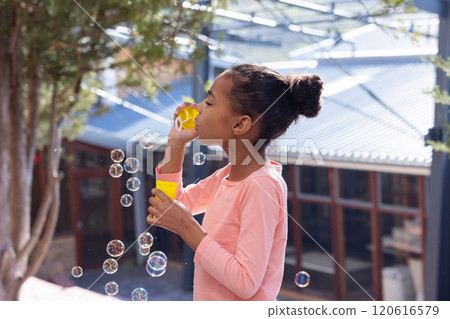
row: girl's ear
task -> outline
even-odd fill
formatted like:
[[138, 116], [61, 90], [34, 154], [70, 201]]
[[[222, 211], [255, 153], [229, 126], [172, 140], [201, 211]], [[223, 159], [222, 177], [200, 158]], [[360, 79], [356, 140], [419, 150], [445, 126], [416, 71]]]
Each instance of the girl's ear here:
[[252, 126], [252, 121], [251, 117], [247, 115], [242, 115], [244, 116], [239, 117], [233, 126], [233, 131], [235, 135], [241, 135], [246, 133], [251, 130]]

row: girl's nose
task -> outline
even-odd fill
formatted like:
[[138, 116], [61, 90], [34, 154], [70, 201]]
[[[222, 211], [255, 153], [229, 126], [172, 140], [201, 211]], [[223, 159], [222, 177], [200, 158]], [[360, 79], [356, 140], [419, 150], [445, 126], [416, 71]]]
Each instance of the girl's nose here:
[[197, 106], [197, 110], [200, 114], [202, 112], [203, 106], [204, 101], [200, 102]]

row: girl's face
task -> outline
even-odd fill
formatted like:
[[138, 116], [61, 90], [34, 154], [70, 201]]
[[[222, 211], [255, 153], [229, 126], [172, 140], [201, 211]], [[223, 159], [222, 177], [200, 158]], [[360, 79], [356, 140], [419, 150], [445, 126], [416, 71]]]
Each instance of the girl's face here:
[[224, 145], [225, 141], [236, 136], [233, 133], [233, 127], [236, 123], [237, 116], [232, 113], [231, 101], [229, 99], [227, 95], [232, 85], [231, 78], [221, 73], [214, 82], [208, 92], [208, 96], [197, 106], [199, 113], [195, 120], [198, 124], [196, 128], [198, 132], [200, 141], [203, 145]]

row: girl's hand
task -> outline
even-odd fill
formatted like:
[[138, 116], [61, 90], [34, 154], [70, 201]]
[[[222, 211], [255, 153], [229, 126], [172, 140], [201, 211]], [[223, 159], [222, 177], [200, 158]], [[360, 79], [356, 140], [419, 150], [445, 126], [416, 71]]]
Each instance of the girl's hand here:
[[182, 237], [195, 252], [202, 238], [206, 236], [206, 233], [203, 229], [193, 217], [189, 210], [180, 202], [176, 200], [174, 201], [165, 194], [161, 189], [153, 188], [151, 192], [159, 198], [157, 199], [153, 196], [148, 199], [151, 205], [148, 209], [149, 215], [147, 218], [147, 223], [151, 225], [155, 225], [176, 233]]
[[198, 133], [197, 130], [193, 129], [181, 129], [179, 132], [176, 128], [175, 123], [177, 117], [178, 117], [180, 110], [185, 108], [189, 106], [189, 107], [197, 109], [197, 104], [189, 103], [190, 102], [185, 102], [180, 106], [178, 106], [174, 114], [173, 121], [173, 125], [171, 131], [170, 131], [168, 136], [169, 140], [173, 140], [175, 142], [182, 143], [186, 144], [198, 137]]
[[149, 202], [152, 206], [147, 209], [150, 214], [147, 218], [147, 223], [162, 227], [178, 234], [181, 236], [182, 229], [186, 222], [190, 220], [191, 214], [187, 209], [182, 203], [178, 201], [174, 201], [170, 198], [162, 191], [160, 189], [154, 188], [151, 193], [155, 195], [159, 198], [153, 196], [149, 198]]

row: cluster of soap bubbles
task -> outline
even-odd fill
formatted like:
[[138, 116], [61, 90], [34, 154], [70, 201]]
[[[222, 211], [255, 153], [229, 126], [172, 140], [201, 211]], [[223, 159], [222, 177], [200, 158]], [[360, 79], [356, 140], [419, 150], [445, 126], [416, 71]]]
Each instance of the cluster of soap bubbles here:
[[[112, 240], [107, 244], [106, 249], [107, 253], [112, 257], [120, 257], [124, 253], [125, 247], [122, 241], [118, 240]], [[113, 258], [109, 258], [104, 261], [103, 265], [103, 269], [106, 274], [114, 274], [118, 269], [118, 262]], [[117, 283], [113, 282], [108, 282], [105, 286], [105, 292], [109, 295], [116, 295], [118, 291], [119, 287], [118, 287]], [[73, 277], [77, 278], [81, 277], [83, 273], [83, 269], [79, 266], [74, 266], [71, 271]]]
[[[138, 159], [131, 157], [124, 160], [123, 166], [120, 164], [125, 158], [124, 152], [120, 149], [115, 149], [111, 151], [111, 158], [114, 163], [110, 166], [109, 171], [110, 175], [114, 178], [118, 178], [122, 176], [124, 170], [131, 174], [135, 173], [139, 170], [140, 166]], [[140, 189], [141, 183], [139, 179], [135, 177], [132, 177], [127, 180], [126, 185], [127, 189], [134, 192]], [[133, 197], [129, 194], [125, 194], [121, 196], [120, 201], [121, 205], [125, 207], [130, 207], [133, 202]]]
[[167, 257], [163, 252], [159, 251], [155, 251], [150, 254], [146, 264], [146, 270], [149, 275], [153, 277], [159, 277], [163, 275], [166, 271], [167, 263]]
[[[153, 277], [159, 277], [163, 275], [166, 271], [167, 263], [167, 256], [163, 252], [159, 251], [153, 251], [149, 256], [146, 265], [146, 269], [147, 273]], [[153, 244], [154, 239], [152, 235], [148, 232], [144, 232], [138, 237], [139, 251], [144, 257], [150, 253], [150, 248]]]
[[298, 287], [303, 288], [308, 286], [310, 281], [310, 276], [307, 272], [303, 271], [301, 271], [297, 273], [295, 277], [295, 283]]
[[[162, 251], [154, 251], [149, 256], [146, 265], [146, 272], [153, 277], [160, 277], [166, 272], [167, 264], [167, 257]], [[153, 236], [148, 232], [143, 232], [138, 238], [139, 250], [142, 255], [148, 255], [153, 244], [154, 240]], [[107, 253], [112, 257], [118, 257], [122, 256], [125, 250], [125, 246], [122, 241], [116, 239], [111, 241], [107, 244], [106, 249]], [[117, 272], [118, 268], [118, 263], [116, 259], [112, 258], [107, 258], [103, 264], [103, 271], [107, 274], [113, 274]], [[144, 301], [148, 300], [148, 292], [143, 288], [137, 288], [132, 291], [131, 298], [134, 301]], [[104, 287], [106, 294], [112, 296], [117, 294], [119, 290], [118, 284], [114, 281], [110, 281]], [[83, 273], [83, 269], [79, 266], [72, 267], [72, 276], [79, 278]]]
[[144, 232], [146, 233], [143, 233], [138, 237], [139, 251], [141, 255], [145, 256], [149, 254], [150, 253], [150, 249], [153, 244], [154, 238], [153, 240], [153, 236], [148, 232]]
[[[167, 263], [167, 257], [163, 252], [159, 251], [155, 251], [150, 254], [146, 264], [146, 269], [147, 273], [153, 277], [159, 277], [163, 275], [166, 271]], [[138, 241], [140, 248], [146, 249], [150, 250], [150, 248], [153, 243], [153, 237], [148, 233], [144, 233], [139, 236]], [[132, 291], [131, 298], [132, 301], [148, 301], [148, 292], [143, 288], [137, 288]]]
[[[106, 249], [107, 253], [112, 257], [120, 257], [124, 253], [125, 247], [122, 241], [118, 240], [112, 240], [107, 244]], [[117, 272], [118, 268], [118, 261], [113, 258], [109, 258], [104, 261], [103, 266], [103, 271], [107, 274], [113, 274]], [[119, 290], [119, 287], [117, 283], [113, 281], [106, 283], [104, 288], [106, 293], [107, 294], [112, 296], [117, 294]]]
[[[145, 256], [149, 255], [146, 264], [146, 270], [149, 275], [153, 277], [160, 277], [166, 272], [167, 266], [167, 257], [163, 252], [159, 251], [149, 253], [154, 240], [152, 235], [148, 232], [144, 232], [138, 237], [139, 251], [141, 255]], [[109, 171], [110, 175], [114, 178], [118, 178], [122, 176], [124, 170], [131, 174], [136, 173], [140, 167], [140, 163], [136, 158], [132, 157], [125, 159], [125, 154], [121, 149], [115, 149], [111, 151], [111, 158], [114, 163], [110, 166]], [[109, 255], [116, 258], [121, 256], [125, 250], [125, 246], [122, 241], [116, 239], [111, 241], [106, 245], [106, 250]], [[107, 274], [113, 274], [117, 272], [118, 268], [118, 263], [116, 259], [112, 258], [108, 258], [103, 263], [103, 271]], [[143, 288], [135, 288], [130, 296], [133, 301], [144, 301], [148, 300], [148, 292]], [[150, 149], [154, 144], [157, 138], [150, 134], [148, 134], [138, 142], [145, 149]], [[133, 192], [139, 190], [141, 183], [137, 177], [132, 177], [127, 180], [126, 185], [127, 189]], [[119, 290], [118, 284], [113, 281], [109, 281], [104, 287], [106, 294], [112, 296], [117, 294]], [[121, 205], [125, 207], [131, 206], [133, 202], [133, 197], [129, 194], [123, 194], [120, 199]], [[193, 161], [195, 165], [204, 165], [206, 157], [201, 151], [194, 155]], [[79, 265], [72, 268], [72, 275], [77, 278], [83, 275], [83, 270]], [[120, 164], [124, 160], [123, 166]]]
[[124, 152], [120, 149], [115, 149], [113, 150], [112, 150], [110, 155], [113, 162], [114, 162], [110, 167], [109, 172], [112, 177], [117, 178], [121, 177], [123, 173], [123, 169], [121, 164], [118, 163], [122, 162], [125, 156]]

